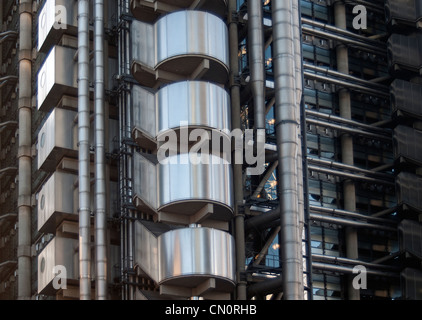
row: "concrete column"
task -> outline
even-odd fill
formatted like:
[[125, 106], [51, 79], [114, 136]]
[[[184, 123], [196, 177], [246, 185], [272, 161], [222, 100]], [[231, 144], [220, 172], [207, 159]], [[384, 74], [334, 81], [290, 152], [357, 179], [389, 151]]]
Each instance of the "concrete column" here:
[[[345, 231], [346, 249], [347, 258], [358, 259], [358, 242], [356, 229], [348, 226]], [[346, 180], [343, 184], [344, 200], [344, 209], [352, 212], [356, 211], [356, 195], [354, 182], [350, 180]], [[343, 134], [341, 141], [342, 162], [346, 164], [353, 165], [354, 163], [353, 152], [353, 138], [348, 134]], [[343, 88], [339, 93], [339, 100], [340, 116], [346, 119], [351, 119], [351, 105], [350, 92]], [[336, 50], [338, 71], [349, 75], [348, 51], [347, 47], [340, 43]], [[337, 1], [334, 6], [335, 18], [335, 23], [336, 27], [346, 30], [346, 7], [343, 1]], [[360, 300], [360, 294], [359, 290], [355, 290], [352, 285], [353, 276], [348, 276], [348, 298], [351, 300]]]
[[17, 252], [18, 260], [18, 299], [23, 300], [31, 299], [31, 191], [31, 121], [32, 89], [32, 0], [21, 0], [19, 4], [20, 23], [19, 26], [19, 93], [18, 110], [19, 138], [18, 161], [19, 178], [18, 193], [18, 248]]

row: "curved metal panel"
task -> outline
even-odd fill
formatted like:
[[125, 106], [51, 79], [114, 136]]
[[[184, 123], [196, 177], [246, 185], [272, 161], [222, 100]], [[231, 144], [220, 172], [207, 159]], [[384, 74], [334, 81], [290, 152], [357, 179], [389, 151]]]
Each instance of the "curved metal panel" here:
[[158, 209], [165, 206], [176, 202], [185, 201], [209, 201], [222, 204], [231, 208], [233, 207], [232, 182], [232, 176], [231, 165], [219, 157], [212, 155], [203, 155], [203, 163], [194, 164], [191, 160], [189, 154], [180, 154], [168, 157], [167, 163], [160, 163], [158, 166], [158, 183], [159, 187], [158, 200]]
[[[209, 228], [185, 228], [170, 231], [161, 235], [158, 239], [159, 257], [159, 284], [182, 277], [184, 278], [189, 277], [193, 278], [192, 284], [195, 283], [194, 279], [199, 276], [203, 276], [222, 279], [230, 283], [235, 283], [235, 262], [234, 239], [229, 233], [215, 229]], [[190, 283], [187, 280], [185, 284]]]
[[226, 130], [230, 131], [230, 105], [228, 93], [222, 88], [212, 83], [197, 81], [186, 81], [172, 84], [165, 87], [157, 92], [158, 122], [158, 134], [164, 131], [180, 127], [182, 121], [189, 126], [202, 126], [222, 130]]
[[226, 65], [229, 65], [228, 56], [228, 34], [227, 27], [221, 19], [209, 13], [198, 11], [179, 11], [165, 16], [157, 21], [155, 25], [155, 32], [157, 45], [156, 60], [156, 65], [172, 57], [189, 54], [209, 56], [221, 61]]

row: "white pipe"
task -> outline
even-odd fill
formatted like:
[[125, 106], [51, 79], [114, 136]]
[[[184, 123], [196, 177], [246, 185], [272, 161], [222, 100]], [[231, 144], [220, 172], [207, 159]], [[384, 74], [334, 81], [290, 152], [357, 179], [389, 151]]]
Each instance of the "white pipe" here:
[[19, 37], [19, 99], [18, 106], [19, 140], [18, 163], [19, 168], [18, 205], [18, 299], [22, 300], [31, 299], [31, 275], [32, 271], [31, 262], [31, 165], [31, 132], [32, 80], [32, 0], [21, 0], [19, 6], [20, 14]]
[[94, 37], [95, 76], [95, 172], [95, 200], [96, 210], [95, 214], [96, 266], [96, 300], [107, 300], [107, 236], [106, 201], [106, 185], [105, 170], [106, 166], [105, 159], [105, 120], [104, 97], [105, 90], [104, 81], [105, 74], [104, 73], [104, 0], [95, 0], [94, 7], [95, 20]]
[[281, 229], [281, 253], [283, 273], [282, 278], [284, 300], [303, 300], [303, 293], [302, 254], [298, 201], [297, 171], [298, 153], [298, 134], [299, 126], [297, 114], [300, 110], [297, 103], [295, 79], [296, 73], [295, 55], [293, 34], [292, 7], [292, 1], [272, 1], [273, 27], [273, 59], [276, 101], [275, 106], [277, 144], [279, 163], [282, 169], [279, 175], [279, 186]]
[[78, 127], [79, 165], [79, 255], [80, 289], [80, 300], [91, 300], [91, 276], [90, 227], [90, 147], [89, 142], [90, 120], [89, 89], [89, 0], [78, 0]]

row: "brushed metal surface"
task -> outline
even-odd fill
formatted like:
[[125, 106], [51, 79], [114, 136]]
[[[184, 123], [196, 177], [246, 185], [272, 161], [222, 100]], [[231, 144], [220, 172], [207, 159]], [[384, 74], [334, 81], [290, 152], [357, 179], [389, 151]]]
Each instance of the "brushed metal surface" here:
[[157, 50], [156, 55], [156, 65], [168, 59], [179, 55], [192, 54], [202, 55], [212, 57], [222, 62], [226, 65], [229, 65], [228, 54], [228, 34], [227, 27], [223, 21], [216, 16], [206, 12], [198, 11], [179, 11], [164, 16], [157, 21], [155, 25], [156, 46]]
[[58, 237], [54, 237], [41, 252], [38, 256], [38, 293], [46, 293], [46, 294], [54, 292], [54, 288], [52, 288], [51, 283], [56, 275], [53, 271], [55, 266], [64, 266], [66, 269], [66, 275], [68, 280], [78, 280], [78, 265], [77, 260], [78, 256], [77, 252], [78, 240], [74, 239]]
[[38, 135], [38, 169], [49, 170], [54, 170], [56, 163], [65, 155], [75, 157], [77, 156], [76, 149], [77, 136], [75, 131], [76, 127], [76, 123], [74, 121], [77, 114], [75, 111], [55, 108], [50, 114], [40, 131]]
[[55, 171], [43, 186], [38, 195], [38, 208], [37, 212], [38, 216], [38, 231], [54, 233], [58, 225], [63, 219], [78, 221], [77, 208], [75, 210], [75, 183], [77, 180], [77, 176], [73, 174], [64, 172]]
[[229, 94], [222, 88], [212, 83], [201, 81], [184, 81], [168, 85], [159, 90], [156, 95], [157, 99], [158, 116], [157, 123], [158, 121], [157, 135], [168, 130], [178, 128], [183, 121], [187, 126], [201, 127], [205, 127], [214, 129], [231, 131], [230, 105]]
[[168, 163], [164, 164], [158, 164], [158, 177], [157, 179], [159, 188], [157, 205], [159, 210], [168, 205], [176, 202], [185, 201], [200, 200], [206, 202], [210, 201], [222, 204], [231, 208], [233, 207], [232, 180], [232, 172], [231, 165], [225, 162], [222, 158], [212, 155], [203, 155], [209, 164], [203, 163], [195, 164], [190, 161], [189, 154], [179, 154], [168, 158]]
[[234, 284], [236, 280], [235, 271], [235, 249], [233, 237], [228, 233], [220, 230], [209, 228], [196, 227], [194, 228], [186, 228], [174, 230], [165, 233], [158, 237], [159, 265], [159, 284], [170, 283], [178, 278], [184, 278], [187, 286], [196, 284], [195, 278], [208, 277], [221, 279], [230, 284]]

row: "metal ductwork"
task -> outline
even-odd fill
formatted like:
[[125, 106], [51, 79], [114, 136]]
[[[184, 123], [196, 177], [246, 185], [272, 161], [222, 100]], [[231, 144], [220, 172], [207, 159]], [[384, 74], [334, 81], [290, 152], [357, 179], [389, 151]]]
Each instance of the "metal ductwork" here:
[[94, 80], [95, 130], [95, 225], [96, 257], [96, 300], [107, 300], [107, 203], [106, 199], [107, 195], [106, 184], [106, 161], [105, 116], [105, 81], [104, 48], [104, 0], [94, 0], [94, 40], [95, 78]]
[[293, 16], [293, 7], [291, 1], [272, 1], [273, 27], [273, 50], [278, 53], [273, 58], [275, 89], [275, 109], [277, 145], [279, 166], [283, 168], [279, 175], [279, 185], [281, 228], [281, 247], [283, 272], [282, 276], [283, 298], [287, 300], [294, 300], [303, 299], [302, 249], [300, 227], [300, 215], [298, 201], [299, 194], [304, 190], [298, 190], [297, 169], [300, 127], [297, 119], [301, 107], [296, 98], [295, 65], [295, 46], [292, 38], [294, 23], [292, 19], [300, 18]]
[[223, 84], [227, 81], [228, 73], [228, 51], [227, 47], [228, 37], [227, 27], [223, 20], [216, 16], [205, 12], [188, 10], [171, 13], [161, 18], [153, 25], [138, 21], [133, 21], [131, 25], [132, 73], [137, 81], [142, 85], [152, 88], [157, 87], [163, 84], [183, 80], [191, 80], [200, 79]]
[[250, 74], [250, 82], [253, 96], [254, 122], [255, 129], [265, 129], [265, 112], [266, 108], [265, 103], [265, 72], [264, 65], [265, 61], [264, 50], [263, 11], [261, 0], [247, 0], [248, 10], [248, 36], [249, 50], [248, 50]]
[[89, 85], [89, 52], [89, 1], [85, 0], [78, 0], [78, 148], [78, 164], [79, 198], [79, 276], [80, 282], [79, 287], [81, 300], [91, 300], [91, 251], [90, 246], [91, 242], [90, 225], [91, 208], [90, 203], [90, 142], [89, 138], [90, 130], [90, 108]]

